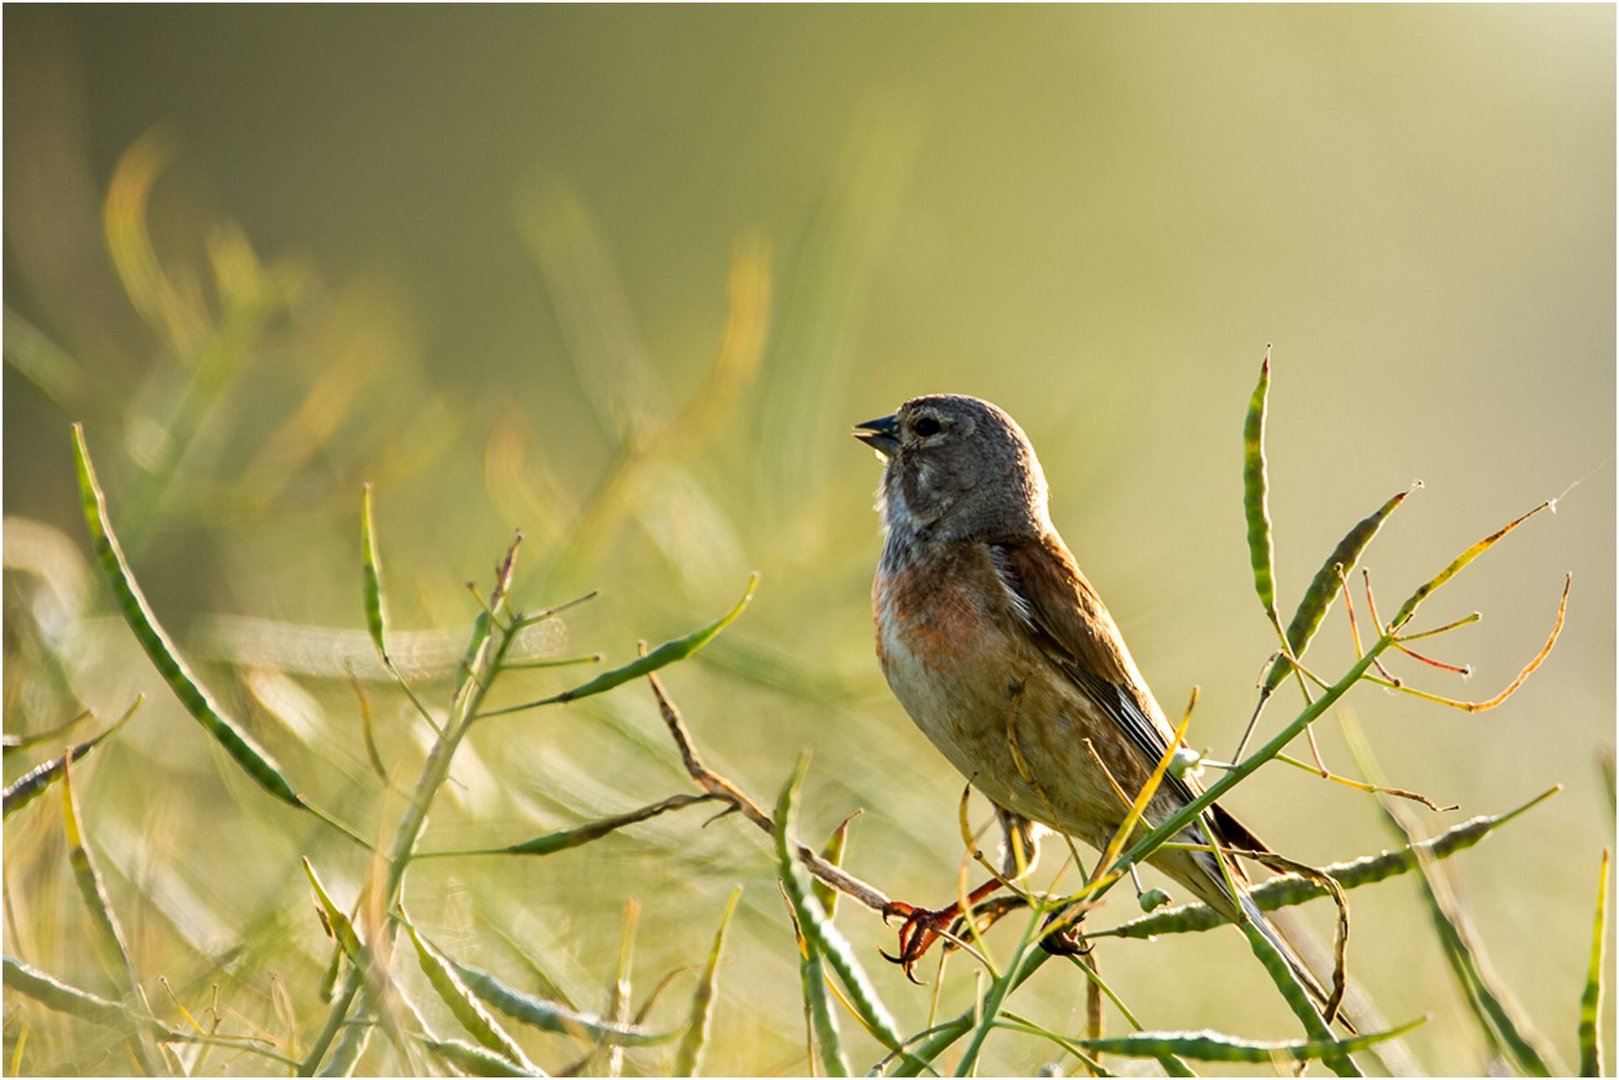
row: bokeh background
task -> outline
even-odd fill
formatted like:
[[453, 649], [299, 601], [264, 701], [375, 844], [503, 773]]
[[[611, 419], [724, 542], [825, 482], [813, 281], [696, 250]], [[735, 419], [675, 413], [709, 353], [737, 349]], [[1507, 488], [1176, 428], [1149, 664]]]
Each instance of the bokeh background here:
[[[67, 424], [82, 419], [136, 569], [157, 611], [210, 684], [308, 792], [378, 835], [400, 808], [369, 770], [344, 657], [366, 657], [358, 555], [359, 486], [374, 480], [393, 625], [455, 650], [476, 608], [463, 583], [486, 578], [515, 527], [527, 534], [517, 595], [531, 608], [600, 585], [603, 597], [569, 614], [561, 653], [604, 651], [610, 661], [717, 616], [759, 569], [760, 592], [741, 622], [666, 679], [712, 763], [763, 800], [813, 747], [803, 826], [812, 841], [857, 808], [848, 865], [895, 896], [936, 905], [955, 890], [960, 782], [890, 699], [872, 656], [867, 588], [880, 543], [871, 503], [879, 467], [846, 430], [922, 391], [974, 392], [1007, 407], [1036, 441], [1053, 489], [1053, 515], [1171, 713], [1201, 685], [1192, 742], [1229, 753], [1273, 641], [1251, 590], [1241, 513], [1240, 422], [1266, 343], [1275, 343], [1269, 447], [1283, 609], [1348, 526], [1416, 477], [1425, 481], [1368, 555], [1385, 612], [1462, 548], [1546, 497], [1564, 497], [1430, 603], [1424, 622], [1486, 613], [1431, 651], [1474, 668], [1468, 681], [1404, 663], [1399, 673], [1433, 692], [1484, 699], [1508, 683], [1549, 632], [1565, 571], [1575, 577], [1562, 643], [1520, 693], [1497, 711], [1472, 715], [1365, 688], [1349, 699], [1391, 781], [1461, 809], [1422, 818], [1431, 831], [1563, 784], [1563, 794], [1449, 866], [1497, 975], [1570, 1063], [1601, 850], [1614, 840], [1614, 13], [1610, 7], [66, 7], [8, 5], [4, 13], [6, 732], [43, 731], [88, 706], [109, 721], [143, 690], [146, 708], [79, 772], [86, 826], [150, 993], [163, 975], [194, 1011], [217, 985], [227, 1024], [296, 1046], [321, 1019], [316, 985], [328, 954], [296, 858], [308, 853], [344, 897], [368, 872], [356, 849], [268, 801], [233, 771], [164, 688], [107, 602], [78, 519]], [[417, 922], [462, 958], [600, 1010], [613, 975], [626, 900], [641, 901], [633, 971], [637, 1003], [666, 971], [701, 962], [731, 885], [747, 886], [722, 977], [711, 1072], [775, 1074], [807, 1069], [793, 942], [763, 836], [733, 818], [707, 826], [692, 810], [545, 860], [434, 860], [413, 870], [406, 894]], [[509, 842], [688, 788], [648, 694], [636, 685], [578, 706], [492, 720], [475, 733], [426, 837], [430, 848]], [[1392, 1020], [1433, 1014], [1409, 1043], [1429, 1070], [1470, 1074], [1490, 1064], [1409, 879], [1354, 893], [1353, 969]], [[1285, 1037], [1294, 1027], [1234, 933], [1103, 946], [1103, 970], [1147, 1025]], [[100, 986], [52, 799], [6, 822], [6, 950], [79, 985]], [[1276, 765], [1234, 794], [1233, 807], [1285, 854], [1323, 864], [1389, 844], [1367, 797]], [[5, 1040], [24, 1072], [125, 1070], [118, 1045], [8, 994]], [[906, 1030], [924, 1027], [931, 996], [875, 957], [892, 932], [852, 905], [839, 916]], [[367, 682], [384, 763], [407, 788], [424, 752], [418, 723], [385, 682]], [[1018, 1001], [1029, 1016], [1077, 1032], [1084, 994], [1072, 968], [1050, 964]], [[985, 1072], [1031, 1072], [1055, 1056], [1037, 1039], [992, 1040]], [[1353, 659], [1340, 611], [1311, 652], [1324, 675]], [[503, 701], [567, 686], [568, 670], [515, 678]], [[952, 964], [940, 1009], [971, 1001], [971, 964]], [[535, 1060], [562, 1068], [580, 1045], [532, 1038]], [[691, 985], [677, 982], [652, 1017], [678, 1023]], [[1354, 772], [1330, 720], [1320, 740], [1332, 766]], [[205, 1068], [249, 1072], [257, 1062], [215, 1050]], [[668, 1069], [659, 1049], [630, 1054], [628, 1071]], [[379, 1039], [363, 1070], [398, 1069]], [[8, 781], [44, 755], [7, 754]], [[1130, 914], [1117, 893], [1097, 924]]]

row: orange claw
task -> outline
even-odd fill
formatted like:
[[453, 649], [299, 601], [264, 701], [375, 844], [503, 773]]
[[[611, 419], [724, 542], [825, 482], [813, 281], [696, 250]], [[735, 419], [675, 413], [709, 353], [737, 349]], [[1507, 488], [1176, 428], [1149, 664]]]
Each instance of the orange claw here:
[[923, 984], [914, 974], [914, 968], [941, 934], [948, 931], [951, 925], [959, 916], [960, 904], [954, 904], [938, 909], [927, 909], [896, 901], [890, 904], [882, 913], [885, 921], [894, 916], [902, 916], [904, 920], [898, 932], [898, 956], [884, 951], [880, 952], [884, 958], [901, 966], [907, 978], [918, 986]]
[[[914, 967], [940, 937], [958, 937], [952, 926], [962, 919], [963, 911], [960, 901], [938, 909], [921, 908], [899, 901], [892, 901], [882, 910], [884, 921], [901, 916], [904, 920], [898, 932], [898, 956], [881, 950], [884, 958], [901, 966], [908, 979], [919, 986], [923, 984], [914, 974]], [[990, 879], [966, 897], [969, 911], [1001, 887], [1001, 880]]]

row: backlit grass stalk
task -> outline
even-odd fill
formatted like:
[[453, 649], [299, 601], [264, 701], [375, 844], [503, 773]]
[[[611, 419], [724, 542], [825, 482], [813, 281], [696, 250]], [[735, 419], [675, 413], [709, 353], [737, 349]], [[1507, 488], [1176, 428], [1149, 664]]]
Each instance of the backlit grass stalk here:
[[386, 612], [378, 546], [374, 518], [373, 486], [369, 482], [363, 487], [361, 522], [363, 597], [368, 630], [381, 662], [394, 682], [401, 688], [417, 711], [435, 731], [440, 731], [437, 722], [411, 686], [398, 670], [386, 645]]
[[832, 1077], [846, 1077], [850, 1074], [835, 1013], [831, 1006], [831, 996], [827, 983], [826, 967], [823, 958], [801, 936], [801, 946], [804, 950], [800, 966], [801, 986], [805, 997], [810, 1029], [813, 1038], [810, 1050], [812, 1072], [815, 1051], [817, 1047], [825, 1075]]
[[518, 991], [488, 972], [452, 961], [451, 962], [460, 979], [473, 994], [515, 1020], [542, 1031], [565, 1034], [603, 1044], [633, 1047], [655, 1045], [672, 1041], [679, 1031], [656, 1032], [638, 1025], [615, 1023], [603, 1018], [585, 1015], [566, 1006]]
[[1268, 505], [1268, 483], [1264, 444], [1266, 412], [1270, 375], [1270, 345], [1267, 346], [1258, 382], [1251, 397], [1243, 428], [1244, 459], [1243, 486], [1247, 539], [1256, 591], [1268, 617], [1280, 635], [1282, 630], [1276, 604], [1274, 581], [1274, 549], [1271, 520]]
[[[1420, 858], [1443, 859], [1474, 846], [1496, 829], [1560, 791], [1562, 787], [1554, 787], [1515, 809], [1499, 815], [1475, 817], [1429, 839], [1402, 848], [1320, 868], [1320, 873], [1331, 876], [1345, 890], [1376, 883], [1418, 868]], [[1108, 937], [1147, 939], [1165, 934], [1206, 931], [1231, 921], [1221, 912], [1205, 904], [1196, 903], [1155, 913], [1088, 935], [1093, 938]], [[1247, 894], [1263, 912], [1304, 903], [1328, 895], [1325, 885], [1296, 874], [1285, 874], [1251, 887]]]
[[1269, 1065], [1281, 1060], [1304, 1062], [1360, 1051], [1405, 1034], [1427, 1022], [1425, 1017], [1389, 1030], [1335, 1039], [1275, 1042], [1242, 1040], [1214, 1031], [1180, 1032], [1145, 1032], [1116, 1038], [1074, 1040], [1077, 1046], [1097, 1052], [1130, 1057], [1158, 1057], [1170, 1053], [1202, 1061]]
[[255, 1054], [288, 1067], [297, 1066], [297, 1060], [263, 1046], [259, 1040], [184, 1032], [170, 1028], [159, 1019], [66, 983], [7, 954], [3, 962], [6, 992], [20, 994], [53, 1010], [105, 1027], [130, 1027], [164, 1043], [192, 1043], [220, 1046]]
[[[819, 952], [811, 948], [799, 929], [795, 917], [794, 924], [801, 950], [800, 975], [806, 1002], [811, 1040], [810, 1061], [812, 1071], [817, 1046], [825, 1074], [834, 1077], [848, 1077], [849, 1071], [835, 1014], [832, 1009], [825, 962]], [[859, 810], [844, 818], [833, 832], [820, 854], [830, 866], [841, 867], [847, 847], [850, 827]], [[835, 918], [839, 895], [838, 891], [817, 878], [812, 884], [812, 892], [822, 904], [829, 922]]]
[[904, 1039], [847, 941], [834, 927], [815, 895], [800, 859], [800, 847], [791, 840], [798, 796], [808, 765], [808, 754], [801, 757], [778, 799], [774, 823], [778, 872], [808, 945], [819, 953], [837, 974], [848, 994], [848, 1000], [861, 1022], [890, 1050], [900, 1050], [904, 1045]]
[[1578, 1033], [1580, 1049], [1580, 1075], [1584, 1077], [1602, 1076], [1602, 1054], [1601, 1027], [1606, 930], [1607, 901], [1611, 864], [1611, 853], [1605, 849], [1602, 855], [1588, 971], [1581, 998], [1581, 1015]]
[[[72, 779], [72, 768], [65, 754], [62, 775], [62, 805], [69, 860], [74, 877], [91, 918], [95, 941], [127, 1004], [140, 1007], [145, 1013], [151, 1010], [130, 957], [124, 934], [107, 894], [102, 878], [87, 844]], [[146, 1074], [155, 1074], [154, 1062], [142, 1033], [136, 1031], [130, 1037], [130, 1050]]]
[[1195, 799], [1160, 824], [1121, 857], [1121, 864], [1139, 864], [1161, 845], [1169, 841], [1223, 795], [1282, 752], [1291, 741], [1306, 730], [1368, 673], [1380, 656], [1394, 645], [1400, 630], [1413, 617], [1423, 601], [1519, 525], [1551, 504], [1543, 503], [1471, 546], [1433, 577], [1418, 587], [1405, 602], [1389, 626], [1339, 680], [1329, 687], [1270, 740], [1250, 756], [1236, 764]]
[[651, 674], [671, 664], [688, 658], [706, 645], [740, 615], [752, 599], [759, 581], [759, 573], [753, 573], [743, 596], [733, 608], [719, 619], [684, 636], [665, 642], [636, 660], [606, 672], [582, 684], [545, 698], [475, 714], [479, 719], [509, 714], [547, 705], [567, 703], [605, 692], [634, 679]]
[[276, 799], [310, 813], [360, 845], [370, 847], [368, 840], [304, 799], [293, 788], [277, 763], [225, 713], [190, 671], [152, 611], [129, 566], [110, 521], [103, 492], [97, 480], [81, 424], [75, 423], [72, 430], [82, 513], [99, 563], [124, 619], [145, 652], [188, 712], [208, 731], [240, 768]]
[[1042, 936], [1047, 910], [1036, 907], [1021, 937], [1004, 973], [993, 981], [976, 1008], [977, 1017], [971, 1037], [954, 1074], [959, 1077], [974, 1075], [983, 1046], [996, 1024], [1007, 997], [1022, 981], [1021, 973], [1024, 968], [1032, 966], [1036, 955], [1042, 959], [1049, 954], [1042, 951], [1037, 944]]
[[742, 893], [742, 886], [737, 886], [733, 890], [727, 903], [707, 962], [694, 995], [686, 1033], [679, 1046], [673, 1071], [674, 1076], [693, 1077], [700, 1075], [702, 1060], [711, 1034], [718, 968], [723, 951], [730, 922]]
[[118, 721], [106, 730], [78, 744], [62, 755], [44, 762], [5, 787], [3, 794], [3, 816], [8, 817], [37, 798], [59, 777], [63, 775], [70, 761], [77, 762], [91, 752], [104, 740], [124, 725], [138, 710], [144, 701], [144, 694], [137, 694], [135, 700]]
[[532, 1074], [538, 1072], [515, 1041], [486, 1010], [461, 979], [449, 960], [397, 910], [396, 915], [404, 925], [414, 947], [420, 968], [435, 992], [465, 1029], [484, 1047], [525, 1073]]
[[[433, 801], [449, 774], [455, 751], [470, 728], [518, 631], [514, 624], [502, 624], [490, 619], [488, 612], [477, 615], [469, 651], [468, 677], [462, 684], [470, 690], [456, 695], [443, 731], [436, 736], [385, 857], [386, 870], [380, 903], [383, 910], [390, 910], [398, 903], [404, 877]], [[314, 1075], [345, 1019], [363, 980], [361, 973], [378, 950], [375, 941], [364, 949], [365, 962], [349, 969], [324, 1022], [300, 1068], [300, 1075]], [[520, 535], [511, 545], [499, 569], [488, 607], [497, 615], [504, 609], [517, 549], [521, 540]], [[396, 929], [391, 921], [384, 932], [390, 943]]]
[[[1339, 542], [1315, 574], [1286, 629], [1286, 639], [1294, 658], [1302, 658], [1328, 612], [1339, 590], [1340, 576], [1350, 573], [1385, 521], [1422, 482], [1417, 480], [1411, 487], [1392, 496], [1380, 508], [1358, 522]], [[1271, 667], [1263, 686], [1262, 695], [1267, 696], [1279, 687], [1293, 665], [1286, 657], [1279, 657]]]
[[[528, 616], [509, 609], [509, 595], [517, 551], [523, 537], [517, 535], [497, 569], [495, 583], [476, 618], [445, 723], [437, 732], [390, 845], [384, 853], [381, 896], [371, 898], [389, 911], [399, 904], [408, 863], [421, 856], [415, 849], [435, 796], [447, 780], [456, 750], [472, 726], [481, 719], [600, 693], [696, 653], [740, 614], [752, 596], [758, 579], [754, 574], [742, 599], [724, 616], [627, 664], [560, 695], [510, 708], [484, 711], [486, 699], [506, 664], [515, 640], [528, 626], [561, 610], [567, 604]], [[342, 1073], [352, 1068], [364, 1046], [364, 1027], [352, 1026], [336, 1052], [331, 1049], [363, 984], [367, 987], [366, 998], [352, 1024], [376, 1012], [379, 991], [363, 974], [378, 956], [388, 955], [396, 928], [389, 922], [382, 941], [366, 943], [360, 963], [349, 969], [334, 997], [325, 1022], [301, 1065], [300, 1073], [311, 1075], [332, 1052], [325, 1069]], [[545, 854], [592, 840], [622, 826], [699, 800], [695, 797], [678, 796], [640, 811], [500, 849], [507, 854]], [[385, 600], [377, 567], [376, 541], [366, 500], [361, 539], [365, 550], [367, 623], [379, 648]], [[443, 855], [495, 853], [479, 851], [434, 853]]]
[[[1521, 1011], [1508, 990], [1491, 971], [1480, 943], [1474, 938], [1460, 905], [1432, 867], [1430, 858], [1419, 857], [1417, 880], [1442, 948], [1487, 1041], [1510, 1058], [1520, 1073], [1540, 1077], [1566, 1074], [1550, 1048]], [[1344, 740], [1364, 775], [1376, 778], [1380, 771], [1358, 726], [1346, 717], [1340, 717]], [[1406, 813], [1399, 805], [1380, 798], [1378, 804], [1391, 831], [1411, 844], [1413, 830]]]
[[514, 1064], [506, 1058], [481, 1046], [461, 1040], [442, 1040], [423, 1035], [417, 1037], [419, 1042], [441, 1060], [467, 1075], [489, 1077], [524, 1077], [545, 1075], [539, 1072], [526, 1070]]

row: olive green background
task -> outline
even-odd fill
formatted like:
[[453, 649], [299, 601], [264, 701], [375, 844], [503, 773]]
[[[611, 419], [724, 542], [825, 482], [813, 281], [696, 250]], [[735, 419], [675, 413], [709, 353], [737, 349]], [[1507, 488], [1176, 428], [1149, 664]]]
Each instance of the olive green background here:
[[[1391, 782], [1462, 808], [1424, 821], [1433, 830], [1564, 784], [1564, 794], [1449, 867], [1497, 975], [1570, 1062], [1600, 854], [1615, 831], [1601, 764], [1614, 747], [1614, 13], [1608, 6], [1282, 7], [9, 7], [4, 12], [6, 731], [29, 732], [66, 719], [20, 640], [63, 634], [73, 694], [108, 717], [145, 689], [148, 707], [81, 772], [85, 815], [144, 980], [208, 986], [279, 1037], [272, 981], [307, 1035], [324, 947], [296, 868], [306, 853], [351, 897], [365, 860], [244, 785], [160, 684], [90, 579], [65, 631], [38, 597], [89, 572], [72, 479], [68, 421], [84, 420], [116, 521], [184, 390], [187, 369], [119, 286], [102, 230], [102, 201], [120, 158], [143, 136], [171, 148], [147, 214], [159, 260], [205, 284], [211, 223], [233, 221], [266, 264], [294, 263], [303, 287], [208, 410], [134, 561], [160, 619], [298, 782], [369, 833], [399, 812], [368, 771], [348, 685], [222, 662], [263, 646], [230, 615], [360, 631], [359, 482], [375, 479], [394, 625], [463, 633], [475, 609], [462, 583], [484, 579], [516, 526], [527, 533], [519, 595], [532, 608], [599, 584], [604, 597], [569, 618], [569, 649], [614, 659], [717, 616], [760, 570], [754, 606], [712, 649], [666, 677], [712, 763], [764, 801], [813, 747], [804, 826], [811, 841], [858, 807], [848, 864], [896, 897], [942, 904], [956, 887], [960, 782], [889, 697], [871, 654], [867, 587], [880, 542], [871, 503], [879, 467], [846, 429], [924, 391], [974, 392], [1017, 416], [1042, 454], [1056, 521], [1171, 714], [1201, 685], [1192, 742], [1230, 753], [1273, 640], [1252, 592], [1241, 511], [1240, 422], [1266, 343], [1272, 343], [1271, 492], [1283, 616], [1339, 535], [1391, 494], [1424, 480], [1368, 554], [1383, 614], [1465, 546], [1547, 497], [1564, 497], [1429, 603], [1425, 626], [1483, 610], [1482, 623], [1428, 644], [1470, 680], [1396, 659], [1397, 674], [1437, 694], [1489, 698], [1544, 642], [1566, 570], [1574, 580], [1563, 640], [1542, 669], [1499, 711], [1471, 715], [1366, 687], [1349, 698]], [[522, 979], [498, 926], [597, 1010], [612, 974], [624, 900], [641, 899], [636, 1000], [669, 969], [701, 961], [731, 884], [748, 885], [722, 981], [710, 1072], [804, 1072], [803, 1025], [791, 937], [763, 838], [733, 818], [703, 828], [693, 812], [540, 861], [440, 860], [414, 870], [406, 894], [416, 920], [452, 953]], [[645, 689], [632, 685], [592, 704], [487, 722], [429, 832], [430, 847], [507, 842], [686, 789]], [[1102, 969], [1148, 1026], [1291, 1038], [1294, 1025], [1233, 933], [1102, 947]], [[1409, 1042], [1432, 1071], [1470, 1073], [1487, 1063], [1410, 880], [1355, 893], [1351, 965], [1392, 1020], [1434, 1016]], [[659, 429], [702, 389], [722, 338], [732, 247], [745, 235], [767, 244], [771, 324], [762, 359], [706, 439], [650, 466], [621, 512], [564, 554], [580, 513], [628, 438]], [[98, 978], [49, 799], [7, 823], [7, 951], [87, 986]], [[1322, 864], [1389, 844], [1368, 798], [1276, 765], [1236, 792], [1231, 804], [1281, 852]], [[838, 916], [907, 1031], [924, 1027], [929, 997], [875, 956], [892, 932], [850, 904]], [[33, 1025], [23, 1069], [125, 1067], [74, 1057], [71, 1024], [8, 999], [7, 1055], [22, 1019]], [[1084, 1021], [1077, 974], [1051, 964], [1019, 1000], [1022, 1010], [1071, 1033]], [[407, 786], [420, 759], [409, 715], [380, 683], [371, 689], [384, 759]], [[1030, 1072], [1054, 1054], [1033, 1039], [999, 1036], [984, 1071]], [[17, 367], [20, 318], [60, 350], [44, 376]], [[1353, 658], [1336, 611], [1310, 655], [1328, 677]], [[972, 999], [970, 963], [954, 961], [943, 999], [952, 1012]], [[567, 686], [565, 672], [524, 676], [508, 700]], [[1355, 772], [1329, 719], [1320, 732], [1331, 766]], [[533, 1039], [536, 1061], [560, 1068], [577, 1048]], [[678, 982], [653, 1017], [678, 1022], [691, 983]], [[219, 976], [209, 961], [241, 938], [248, 948]], [[1116, 892], [1098, 926], [1134, 907]], [[668, 1069], [655, 1051], [627, 1067]]]

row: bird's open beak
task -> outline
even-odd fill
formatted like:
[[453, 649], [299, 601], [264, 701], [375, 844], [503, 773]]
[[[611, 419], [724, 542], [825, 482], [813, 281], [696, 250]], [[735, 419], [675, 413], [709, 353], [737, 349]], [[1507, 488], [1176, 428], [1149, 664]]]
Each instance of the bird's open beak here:
[[899, 429], [895, 414], [890, 415], [857, 424], [851, 434], [872, 447], [883, 457], [890, 457], [899, 446], [897, 435]]

